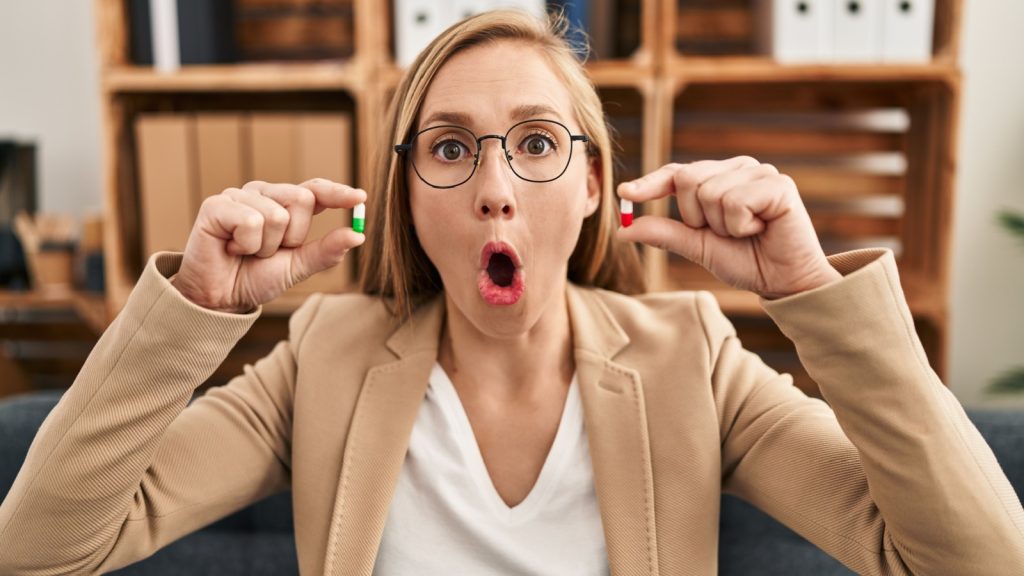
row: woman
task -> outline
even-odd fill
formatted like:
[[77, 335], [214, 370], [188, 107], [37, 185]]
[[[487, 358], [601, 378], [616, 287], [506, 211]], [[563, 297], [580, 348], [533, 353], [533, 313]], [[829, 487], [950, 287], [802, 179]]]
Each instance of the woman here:
[[[608, 134], [595, 92], [557, 30], [517, 13], [491, 13], [465, 21], [446, 31], [421, 54], [397, 90], [387, 132], [396, 149], [381, 159], [363, 256], [364, 295], [313, 296], [291, 317], [289, 340], [228, 384], [185, 404], [261, 312], [259, 306], [296, 282], [339, 261], [365, 237], [346, 228], [305, 244], [311, 213], [365, 202], [366, 192], [320, 179], [297, 185], [254, 182], [205, 201], [184, 254], [160, 253], [151, 259], [127, 304], [41, 431], [0, 514], [0, 567], [3, 574], [42, 568], [91, 573], [121, 567], [259, 498], [292, 487], [300, 569], [307, 574], [645, 573], [708, 574], [716, 571], [719, 497], [723, 489], [755, 503], [858, 572], [880, 574], [1010, 574], [1024, 564], [1024, 512], [996, 461], [956, 400], [929, 369], [902, 295], [891, 251], [878, 249], [824, 256], [792, 180], [748, 157], [668, 166], [618, 188], [620, 197], [639, 202], [675, 194], [684, 222], [649, 216], [617, 231]], [[758, 292], [766, 309], [789, 337], [831, 406], [807, 397], [746, 350], [708, 292], [629, 296], [642, 288], [634, 241], [666, 248], [696, 261], [732, 285]]]

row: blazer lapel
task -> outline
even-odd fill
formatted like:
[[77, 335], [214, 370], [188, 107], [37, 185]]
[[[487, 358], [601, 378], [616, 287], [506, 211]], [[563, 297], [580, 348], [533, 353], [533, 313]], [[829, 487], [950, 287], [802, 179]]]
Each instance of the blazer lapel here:
[[658, 574], [657, 546], [655, 530], [653, 478], [644, 396], [639, 373], [611, 359], [629, 343], [629, 338], [594, 293], [570, 284], [567, 296], [574, 340], [576, 367], [584, 413], [586, 432], [590, 448], [594, 480], [604, 531], [611, 573], [615, 575]]
[[[626, 334], [593, 292], [568, 284], [567, 300], [574, 341], [576, 367], [598, 501], [612, 575], [658, 574], [654, 512], [653, 479], [646, 414], [639, 373], [612, 360], [630, 341]], [[398, 359], [374, 367], [367, 373], [352, 419], [335, 499], [323, 573], [371, 575], [396, 483], [437, 352], [437, 346], [444, 315], [443, 296], [423, 307], [388, 340], [388, 347]]]
[[324, 567], [324, 574], [371, 574], [387, 517], [395, 485], [405, 457], [412, 429], [425, 393], [431, 368], [437, 357], [437, 345], [444, 314], [444, 298], [440, 297], [422, 307], [388, 339], [387, 346], [399, 359], [372, 367], [367, 373], [353, 414], [335, 499]]

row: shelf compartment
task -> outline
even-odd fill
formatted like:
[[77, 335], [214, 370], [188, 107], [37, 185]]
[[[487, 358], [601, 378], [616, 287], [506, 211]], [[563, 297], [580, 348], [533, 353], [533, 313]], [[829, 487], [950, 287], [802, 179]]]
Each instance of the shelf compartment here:
[[[216, 92], [150, 92], [117, 94], [111, 100], [114, 116], [110, 121], [114, 129], [116, 152], [112, 168], [114, 194], [108, 211], [117, 214], [108, 230], [105, 246], [116, 246], [117, 254], [111, 255], [106, 270], [111, 315], [122, 307], [149, 256], [142, 250], [143, 239], [136, 137], [134, 127], [136, 119], [145, 114], [162, 113], [187, 116], [212, 114], [216, 116], [235, 115], [245, 118], [253, 114], [268, 115], [291, 114], [346, 113], [350, 119], [351, 126], [348, 163], [353, 182], [357, 182], [361, 171], [356, 152], [359, 121], [356, 102], [347, 92], [316, 91], [275, 93], [269, 92], [238, 92], [227, 95]], [[268, 312], [281, 314], [294, 309], [304, 298], [287, 293], [278, 300], [267, 305]], [[202, 190], [202, 197], [215, 192]], [[241, 181], [232, 185], [240, 186], [246, 183]], [[353, 262], [347, 259], [347, 264], [350, 268]], [[267, 180], [278, 181], [264, 175]]]
[[[949, 121], [937, 115], [950, 104], [951, 92], [944, 82], [903, 82], [839, 82], [747, 83], [731, 85], [692, 84], [679, 93], [673, 106], [672, 159], [678, 162], [726, 158], [743, 153], [773, 164], [794, 178], [827, 254], [867, 246], [892, 247], [903, 269], [935, 281], [937, 290], [945, 286], [945, 264], [935, 256], [948, 241], [948, 215], [951, 210], [951, 129]], [[678, 218], [678, 210], [670, 201], [667, 213]], [[683, 276], [672, 274], [675, 283]]]
[[[958, 86], [945, 80], [843, 80], [748, 81], [731, 83], [684, 83], [672, 103], [672, 121], [666, 132], [673, 162], [688, 162], [700, 159], [723, 159], [742, 154], [773, 164], [795, 181], [826, 255], [866, 247], [887, 247], [895, 253], [906, 300], [915, 318], [932, 326], [928, 356], [944, 363], [948, 292], [948, 256], [952, 205], [955, 114]], [[681, 257], [666, 252], [664, 274], [659, 290], [708, 290], [717, 296], [725, 312], [734, 318], [766, 316], [755, 294], [730, 288], [701, 267]], [[674, 197], [663, 201], [660, 210], [672, 218], [680, 218]]]

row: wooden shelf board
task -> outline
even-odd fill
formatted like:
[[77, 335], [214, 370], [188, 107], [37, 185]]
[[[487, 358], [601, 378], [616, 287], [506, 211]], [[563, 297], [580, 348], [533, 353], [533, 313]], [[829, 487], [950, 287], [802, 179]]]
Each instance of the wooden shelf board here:
[[753, 56], [690, 57], [676, 55], [669, 66], [677, 87], [689, 83], [791, 82], [851, 81], [856, 82], [954, 81], [960, 76], [956, 66], [943, 61], [919, 64], [781, 64], [767, 57]]
[[586, 70], [597, 87], [616, 87], [621, 86], [638, 87], [651, 82], [654, 78], [653, 70], [646, 66], [638, 64], [631, 60], [595, 60], [586, 64]]
[[360, 84], [354, 65], [348, 61], [309, 63], [263, 63], [218, 65], [184, 66], [172, 73], [164, 73], [147, 66], [120, 66], [109, 68], [102, 74], [102, 86], [109, 92], [163, 92], [186, 91], [288, 91], [311, 90], [349, 90]]

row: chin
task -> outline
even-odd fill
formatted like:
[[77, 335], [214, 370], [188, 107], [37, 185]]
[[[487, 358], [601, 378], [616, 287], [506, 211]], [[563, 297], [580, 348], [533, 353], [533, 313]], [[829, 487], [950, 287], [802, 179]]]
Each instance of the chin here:
[[456, 312], [460, 315], [480, 333], [489, 338], [499, 339], [514, 338], [529, 332], [539, 319], [540, 311], [531, 306], [531, 298], [526, 293], [513, 304], [507, 305], [494, 305], [487, 302], [477, 291], [473, 290], [458, 294], [446, 292], [447, 305], [450, 313]]

